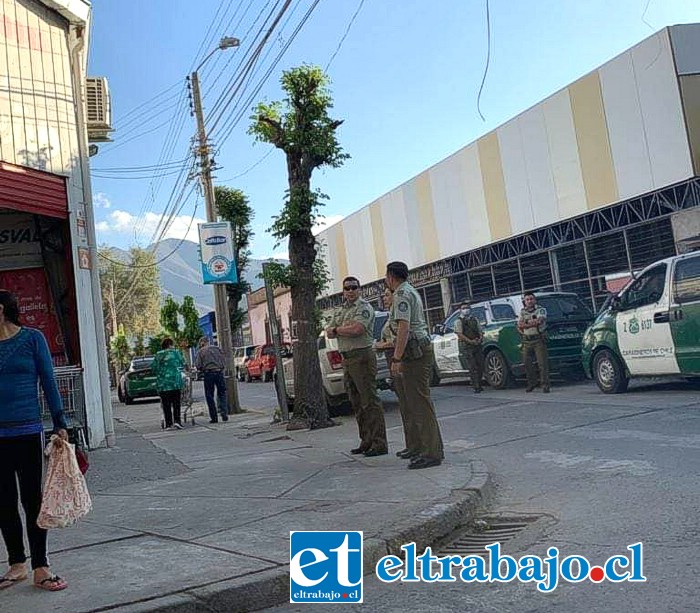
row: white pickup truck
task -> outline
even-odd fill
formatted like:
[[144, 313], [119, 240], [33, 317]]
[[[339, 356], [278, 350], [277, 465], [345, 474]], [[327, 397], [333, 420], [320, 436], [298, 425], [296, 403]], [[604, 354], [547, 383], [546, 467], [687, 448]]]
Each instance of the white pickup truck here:
[[[344, 385], [343, 376], [342, 357], [338, 349], [337, 339], [328, 339], [323, 331], [318, 338], [318, 353], [323, 382], [324, 392], [331, 416], [341, 413], [342, 407], [347, 406], [347, 395]], [[383, 352], [379, 351], [377, 357], [377, 389], [392, 389], [388, 365]], [[293, 358], [292, 354], [287, 354], [283, 359], [283, 366], [287, 395], [291, 405], [293, 405], [294, 393]], [[373, 334], [375, 341], [380, 339], [382, 329], [388, 317], [388, 312], [378, 311], [375, 315], [375, 320]]]

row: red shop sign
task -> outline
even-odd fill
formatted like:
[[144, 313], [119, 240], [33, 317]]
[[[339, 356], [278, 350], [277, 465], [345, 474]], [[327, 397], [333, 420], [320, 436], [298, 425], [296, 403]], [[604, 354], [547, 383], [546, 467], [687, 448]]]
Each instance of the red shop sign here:
[[55, 356], [64, 354], [64, 342], [52, 300], [50, 296], [46, 274], [42, 268], [0, 271], [0, 288], [10, 291], [17, 297], [20, 313], [20, 320], [23, 325], [41, 330], [47, 340], [51, 354]]

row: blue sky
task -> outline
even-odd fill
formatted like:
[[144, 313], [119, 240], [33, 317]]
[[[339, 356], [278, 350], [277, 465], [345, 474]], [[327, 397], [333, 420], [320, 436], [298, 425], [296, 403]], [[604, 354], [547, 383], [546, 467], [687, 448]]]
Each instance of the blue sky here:
[[[340, 143], [351, 157], [342, 168], [317, 171], [312, 182], [331, 198], [323, 210], [329, 224], [357, 210], [527, 108], [665, 26], [700, 21], [700, 1], [689, 0], [490, 0], [491, 59], [480, 103], [483, 121], [476, 106], [487, 54], [486, 0], [366, 0], [329, 69], [335, 103], [332, 116], [346, 120], [339, 130]], [[156, 180], [152, 170], [125, 170], [185, 159], [196, 128], [185, 97], [184, 78], [224, 34], [241, 38], [241, 48], [216, 52], [200, 71], [206, 116], [214, 120], [231, 96], [224, 88], [249, 47], [256, 18], [269, 12], [278, 0], [110, 0], [94, 0], [89, 74], [109, 77], [113, 109], [114, 143], [100, 145], [100, 153], [91, 159], [99, 242], [115, 246], [146, 245], [163, 230], [162, 215], [173, 210], [171, 197], [181, 164], [170, 164]], [[245, 92], [233, 99], [218, 124], [211, 132], [219, 166], [214, 183], [243, 189], [255, 209], [253, 255], [261, 258], [285, 253], [286, 245], [274, 249], [274, 239], [266, 232], [272, 216], [280, 210], [286, 186], [286, 169], [282, 153], [263, 143], [256, 144], [247, 133], [251, 105], [242, 105], [314, 0], [294, 0], [269, 46], [271, 52]], [[361, 0], [321, 0], [253, 101], [281, 99], [280, 71], [302, 63], [329, 64]], [[196, 240], [196, 223], [204, 218], [204, 206], [196, 192], [180, 201], [164, 236]], [[242, 119], [233, 129], [224, 129], [235, 115], [242, 112]]]

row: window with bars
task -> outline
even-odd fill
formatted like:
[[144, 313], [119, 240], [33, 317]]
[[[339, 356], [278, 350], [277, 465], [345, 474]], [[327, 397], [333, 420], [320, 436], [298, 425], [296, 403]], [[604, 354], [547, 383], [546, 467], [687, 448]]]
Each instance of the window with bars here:
[[522, 293], [519, 268], [517, 259], [493, 265], [493, 268], [496, 286], [496, 295], [505, 296]]
[[520, 263], [523, 279], [524, 291], [533, 291], [537, 290], [544, 291], [550, 291], [553, 287], [553, 280], [548, 252], [543, 252], [521, 258]]
[[576, 243], [559, 248], [555, 250], [553, 256], [556, 262], [558, 272], [559, 280], [562, 284], [575, 281], [586, 280], [587, 284], [588, 275], [583, 244], [581, 243]]
[[667, 218], [629, 228], [626, 230], [630, 259], [634, 270], [639, 270], [659, 260], [676, 255], [675, 242], [670, 218]]
[[626, 250], [623, 232], [617, 232], [603, 236], [587, 240], [586, 245], [588, 253], [588, 260], [592, 277], [602, 276], [608, 274], [612, 274], [621, 273], [629, 270], [626, 254]]
[[462, 301], [470, 298], [469, 283], [467, 273], [462, 273], [451, 277], [450, 282], [452, 294], [452, 304], [455, 305], [460, 304]]
[[433, 326], [443, 322], [445, 317], [445, 313], [442, 300], [442, 294], [440, 284], [435, 284], [419, 289], [425, 310], [426, 319], [429, 329], [432, 330]]
[[472, 299], [475, 301], [483, 301], [494, 297], [495, 295], [493, 284], [493, 280], [490, 267], [472, 270], [469, 273], [472, 292]]

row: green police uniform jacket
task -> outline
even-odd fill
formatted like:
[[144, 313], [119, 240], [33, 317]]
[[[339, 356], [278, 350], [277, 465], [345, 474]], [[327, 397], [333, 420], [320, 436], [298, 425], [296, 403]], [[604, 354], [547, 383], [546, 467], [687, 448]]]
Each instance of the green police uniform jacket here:
[[[430, 338], [421, 299], [416, 289], [407, 282], [403, 282], [396, 290], [394, 294], [389, 320], [391, 323], [403, 320], [409, 322], [409, 336], [415, 337], [419, 342]], [[393, 329], [398, 329], [396, 324]]]
[[525, 308], [521, 309], [519, 321], [525, 323], [534, 318], [538, 318], [540, 322], [536, 328], [534, 327], [526, 328], [521, 331], [521, 334], [524, 341], [537, 341], [545, 331], [547, 326], [547, 312], [544, 307], [537, 305], [531, 311]]
[[356, 322], [362, 324], [364, 328], [363, 334], [355, 337], [339, 336], [337, 338], [339, 350], [343, 352], [370, 347], [373, 345], [373, 334], [375, 315], [374, 309], [369, 302], [362, 298], [359, 298], [353, 303], [346, 301], [335, 311], [330, 323], [330, 327], [339, 327], [352, 322]]

